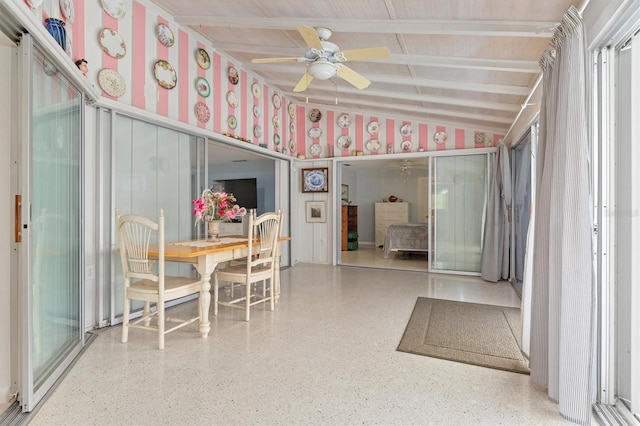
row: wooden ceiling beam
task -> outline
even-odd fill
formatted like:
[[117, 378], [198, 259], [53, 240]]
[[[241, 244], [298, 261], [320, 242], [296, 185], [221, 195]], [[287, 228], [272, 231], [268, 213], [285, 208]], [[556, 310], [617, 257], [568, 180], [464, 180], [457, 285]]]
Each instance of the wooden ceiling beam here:
[[326, 27], [336, 32], [347, 33], [374, 33], [397, 34], [438, 35], [516, 37], [551, 38], [558, 23], [547, 21], [455, 20], [451, 21], [441, 20], [405, 19], [390, 20], [386, 19], [311, 19], [304, 17], [270, 18], [258, 17], [235, 17], [206, 15], [200, 16], [174, 15], [175, 22], [181, 25], [257, 29], [286, 30], [295, 30], [295, 25], [304, 25], [314, 27]]

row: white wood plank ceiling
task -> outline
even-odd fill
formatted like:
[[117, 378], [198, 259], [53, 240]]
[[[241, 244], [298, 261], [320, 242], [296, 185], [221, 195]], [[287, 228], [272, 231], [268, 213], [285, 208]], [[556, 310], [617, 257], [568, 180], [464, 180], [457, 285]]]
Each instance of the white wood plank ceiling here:
[[[314, 1], [286, 0], [269, 1], [249, 0], [220, 1], [216, 0], [152, 0], [174, 17], [176, 23], [187, 26], [210, 41], [216, 50], [240, 63], [242, 68], [255, 73], [267, 83], [300, 102], [334, 106], [337, 98], [341, 108], [372, 114], [379, 114], [506, 133], [540, 75], [538, 60], [548, 44], [556, 25], [571, 5], [578, 6], [579, 0], [318, 0]], [[307, 70], [308, 62], [254, 64], [251, 59], [275, 57], [304, 57], [307, 46], [296, 26], [327, 27], [333, 32], [329, 40], [343, 50], [383, 46], [391, 52], [389, 59], [346, 62], [348, 66], [371, 81], [370, 87], [360, 90], [338, 77], [312, 81], [306, 91], [294, 94], [293, 89]]]

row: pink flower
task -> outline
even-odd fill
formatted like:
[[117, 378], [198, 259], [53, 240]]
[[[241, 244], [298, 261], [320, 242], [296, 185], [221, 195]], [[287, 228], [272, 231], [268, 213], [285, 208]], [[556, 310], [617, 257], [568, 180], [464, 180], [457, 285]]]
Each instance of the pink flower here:
[[246, 209], [235, 204], [236, 200], [235, 195], [224, 192], [215, 192], [208, 188], [203, 191], [202, 196], [192, 201], [193, 207], [193, 212], [196, 218], [196, 224], [203, 221], [216, 220], [232, 220], [246, 215]]

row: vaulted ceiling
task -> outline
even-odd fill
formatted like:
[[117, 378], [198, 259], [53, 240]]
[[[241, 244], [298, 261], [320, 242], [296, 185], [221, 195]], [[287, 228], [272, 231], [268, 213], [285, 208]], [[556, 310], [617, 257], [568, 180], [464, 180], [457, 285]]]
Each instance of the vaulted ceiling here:
[[[384, 115], [503, 132], [508, 130], [539, 77], [538, 59], [547, 47], [556, 25], [571, 5], [578, 6], [579, 0], [318, 0], [314, 1], [286, 0], [269, 1], [249, 0], [220, 1], [216, 0], [152, 0], [156, 4], [174, 17], [176, 23], [188, 27], [210, 41], [217, 51], [235, 60], [240, 66], [297, 101], [311, 104], [333, 106]], [[303, 93], [292, 91], [310, 66], [308, 61], [292, 62], [252, 63], [255, 58], [305, 58], [307, 46], [297, 26], [325, 27], [332, 31], [329, 41], [337, 45], [340, 51], [383, 46], [391, 52], [387, 59], [347, 61], [348, 67], [371, 82], [367, 88], [359, 89], [338, 76], [323, 80], [314, 79]]]

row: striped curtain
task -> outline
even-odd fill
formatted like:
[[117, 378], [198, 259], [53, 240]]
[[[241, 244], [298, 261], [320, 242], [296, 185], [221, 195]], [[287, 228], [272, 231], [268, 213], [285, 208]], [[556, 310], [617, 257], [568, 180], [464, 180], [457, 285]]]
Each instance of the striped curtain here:
[[560, 414], [567, 419], [580, 424], [589, 424], [591, 420], [591, 406], [595, 399], [593, 379], [594, 369], [595, 281], [592, 266], [592, 230], [589, 151], [586, 85], [587, 85], [585, 32], [579, 12], [573, 6], [565, 15], [540, 63], [543, 73], [543, 95], [541, 108], [536, 177], [538, 184], [535, 224], [533, 268], [530, 365], [532, 382], [548, 389], [548, 396], [558, 403]]

